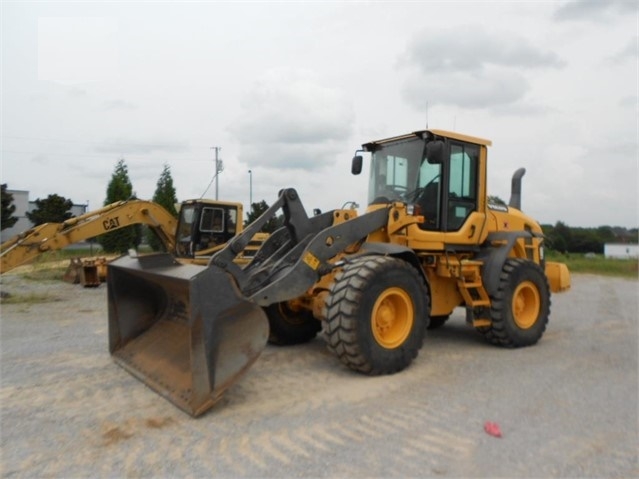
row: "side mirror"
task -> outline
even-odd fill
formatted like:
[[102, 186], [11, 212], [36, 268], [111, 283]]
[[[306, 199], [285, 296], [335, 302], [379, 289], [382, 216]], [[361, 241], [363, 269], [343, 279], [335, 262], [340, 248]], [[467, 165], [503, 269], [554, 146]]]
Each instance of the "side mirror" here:
[[363, 158], [361, 155], [355, 155], [352, 160], [351, 171], [353, 175], [358, 175], [360, 174], [362, 170]]
[[445, 159], [445, 152], [446, 150], [444, 141], [440, 140], [435, 140], [427, 143], [426, 148], [426, 159], [429, 164], [443, 164]]

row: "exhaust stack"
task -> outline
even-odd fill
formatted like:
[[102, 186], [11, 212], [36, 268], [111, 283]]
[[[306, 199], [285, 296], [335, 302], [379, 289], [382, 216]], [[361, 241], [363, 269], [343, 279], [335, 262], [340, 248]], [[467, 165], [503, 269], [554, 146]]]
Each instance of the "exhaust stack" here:
[[521, 211], [521, 190], [522, 178], [526, 172], [525, 168], [518, 168], [513, 175], [511, 185], [511, 196], [509, 202], [509, 206], [517, 209]]

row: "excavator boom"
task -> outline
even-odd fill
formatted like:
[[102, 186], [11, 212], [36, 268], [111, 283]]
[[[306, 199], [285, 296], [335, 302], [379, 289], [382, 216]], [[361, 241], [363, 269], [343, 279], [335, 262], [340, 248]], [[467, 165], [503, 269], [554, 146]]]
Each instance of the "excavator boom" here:
[[70, 245], [99, 235], [135, 224], [146, 224], [157, 234], [167, 251], [175, 251], [175, 239], [174, 234], [177, 224], [176, 219], [157, 203], [141, 200], [129, 200], [114, 203], [77, 217], [72, 218], [61, 223], [46, 223], [30, 229], [5, 242], [0, 245], [0, 275], [31, 260], [42, 253], [60, 249]]

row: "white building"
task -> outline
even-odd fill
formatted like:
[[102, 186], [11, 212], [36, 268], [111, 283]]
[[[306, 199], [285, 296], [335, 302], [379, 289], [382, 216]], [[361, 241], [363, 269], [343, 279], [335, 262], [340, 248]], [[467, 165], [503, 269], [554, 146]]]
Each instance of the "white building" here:
[[[0, 232], [0, 242], [3, 242], [24, 231], [34, 226], [25, 214], [32, 211], [37, 207], [35, 201], [29, 201], [29, 192], [22, 190], [7, 190], [5, 191], [13, 196], [13, 204], [16, 208], [12, 216], [19, 219], [12, 227], [5, 229]], [[79, 216], [87, 212], [87, 205], [80, 205], [74, 204], [70, 211], [73, 216]]]
[[609, 243], [604, 245], [604, 256], [607, 258], [627, 259], [632, 258], [639, 258], [639, 245], [637, 244]]

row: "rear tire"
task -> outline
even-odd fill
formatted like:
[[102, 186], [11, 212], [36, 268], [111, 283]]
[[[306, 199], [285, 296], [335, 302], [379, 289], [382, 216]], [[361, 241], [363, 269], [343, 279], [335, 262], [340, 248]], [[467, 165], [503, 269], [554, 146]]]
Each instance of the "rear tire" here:
[[417, 355], [422, 345], [429, 312], [429, 294], [423, 279], [416, 269], [401, 259], [384, 256], [369, 256], [356, 259], [346, 264], [337, 276], [330, 290], [326, 304], [328, 317], [324, 323], [329, 348], [348, 368], [371, 375], [390, 374], [406, 369]]
[[321, 329], [321, 322], [313, 317], [313, 316], [308, 310], [296, 311], [292, 310], [286, 302], [274, 304], [264, 308], [268, 318], [270, 328], [268, 342], [274, 345], [280, 346], [300, 344], [310, 341], [315, 338], [317, 334]]
[[491, 314], [492, 326], [477, 328], [493, 344], [511, 348], [529, 346], [537, 343], [544, 333], [549, 319], [550, 309], [550, 291], [547, 279], [544, 272], [539, 265], [530, 261], [519, 259], [508, 259], [503, 266], [498, 289], [492, 299]]

